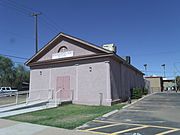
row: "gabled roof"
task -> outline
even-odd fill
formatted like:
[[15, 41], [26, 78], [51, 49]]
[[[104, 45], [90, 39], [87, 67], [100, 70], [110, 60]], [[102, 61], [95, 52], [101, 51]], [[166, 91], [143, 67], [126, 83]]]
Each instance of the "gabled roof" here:
[[34, 55], [24, 64], [28, 65], [30, 63], [40, 55], [50, 46], [51, 46], [51, 44], [57, 40], [62, 37], [65, 38], [70, 39], [74, 41], [78, 42], [82, 44], [95, 49], [98, 50], [103, 53], [112, 53], [112, 52], [105, 49], [97, 46], [93, 44], [88, 42], [75, 37], [69, 35], [61, 32], [62, 33], [60, 33], [56, 36], [49, 42], [41, 49]]
[[[28, 65], [32, 65], [30, 66], [37, 65], [45, 64], [49, 63], [66, 62], [73, 61], [77, 60], [86, 59], [105, 57], [112, 57], [121, 62], [128, 67], [141, 74], [144, 75], [143, 73], [132, 65], [127, 63], [124, 59], [114, 53], [103, 48], [95, 45], [86, 41], [80, 39], [69, 35], [64, 33], [60, 33], [56, 36], [41, 49], [24, 64]], [[63, 58], [61, 59], [47, 60], [36, 62], [36, 58], [37, 59], [43, 56], [42, 54], [47, 50], [48, 50], [48, 47], [57, 40], [62, 37], [68, 39], [69, 39], [82, 44], [88, 47], [90, 47], [99, 51], [99, 54], [87, 55], [72, 57]]]

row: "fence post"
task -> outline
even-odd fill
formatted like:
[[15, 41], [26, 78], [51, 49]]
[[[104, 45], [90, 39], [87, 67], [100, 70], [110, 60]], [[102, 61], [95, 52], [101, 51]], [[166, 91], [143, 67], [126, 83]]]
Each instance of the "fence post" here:
[[18, 104], [18, 92], [16, 92], [16, 104]]
[[102, 106], [103, 97], [103, 93], [99, 93], [100, 95], [100, 106]]
[[28, 103], [29, 99], [28, 101], [29, 97], [29, 91], [26, 95], [26, 104], [28, 104]]

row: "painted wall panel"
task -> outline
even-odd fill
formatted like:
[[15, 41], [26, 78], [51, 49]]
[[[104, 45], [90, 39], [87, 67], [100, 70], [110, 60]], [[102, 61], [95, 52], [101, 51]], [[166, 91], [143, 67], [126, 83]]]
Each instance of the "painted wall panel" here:
[[83, 48], [77, 44], [78, 45], [75, 45], [69, 42], [62, 40], [64, 41], [62, 41], [55, 46], [53, 47], [55, 48], [53, 48], [42, 57], [37, 61], [49, 60], [52, 59], [52, 54], [57, 53], [59, 52], [57, 51], [61, 48], [60, 47], [64, 46], [67, 47], [68, 51], [73, 51], [74, 56], [78, 56], [85, 55], [95, 54], [95, 52], [88, 50]]
[[127, 100], [130, 95], [130, 89], [135, 88], [144, 88], [144, 82], [143, 75], [142, 75], [135, 71], [127, 67], [127, 66], [112, 59], [111, 60], [111, 80], [112, 96], [112, 100], [119, 100], [117, 99], [123, 100], [121, 101]]

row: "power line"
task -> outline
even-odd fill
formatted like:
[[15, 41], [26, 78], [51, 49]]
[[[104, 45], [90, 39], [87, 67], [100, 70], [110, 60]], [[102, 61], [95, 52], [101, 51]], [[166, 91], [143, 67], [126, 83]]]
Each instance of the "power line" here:
[[[35, 11], [35, 10], [31, 8], [24, 5], [23, 5], [11, 0], [8, 0], [4, 1], [4, 4], [8, 4], [5, 6], [9, 6], [8, 5], [12, 8], [19, 11], [24, 14], [29, 15], [33, 12]], [[57, 34], [57, 30], [59, 29], [59, 27], [56, 23], [51, 20], [53, 19], [51, 19], [46, 15], [44, 13], [43, 19], [44, 19], [46, 24], [51, 27], [52, 27], [53, 31], [55, 31]], [[52, 21], [49, 21], [50, 20]], [[59, 31], [58, 32], [59, 34]]]
[[28, 60], [28, 58], [17, 56], [13, 55], [1, 54], [0, 55], [1, 56], [2, 56], [14, 58], [25, 60]]
[[48, 25], [49, 30], [54, 33], [56, 34], [60, 32], [56, 29], [58, 28], [56, 28], [46, 19], [42, 16], [42, 23], [46, 25], [47, 27]]
[[58, 34], [60, 30], [58, 29], [64, 29], [58, 25], [54, 20], [53, 22], [53, 19], [49, 17], [45, 14], [44, 13], [43, 19], [44, 17], [44, 21], [45, 19], [47, 23], [48, 22], [49, 25], [54, 29], [56, 30], [54, 31], [57, 31]]
[[25, 11], [30, 12], [30, 13], [35, 11], [35, 10], [31, 8], [21, 4], [22, 3], [18, 3], [15, 1], [9, 0], [5, 0], [8, 1], [13, 4], [17, 7], [18, 7]]
[[35, 39], [33, 37], [22, 35], [18, 33], [13, 32], [6, 30], [4, 30], [0, 29], [0, 32], [4, 33], [8, 33], [17, 37], [18, 37], [25, 39], [23, 38], [31, 39]]
[[29, 14], [30, 16], [29, 12], [28, 12], [25, 10], [12, 4], [12, 3], [7, 2], [9, 1], [0, 1], [0, 5], [3, 7], [9, 8], [18, 12], [22, 14], [27, 16]]
[[180, 62], [176, 62], [173, 64], [176, 71], [176, 72], [180, 73], [180, 71], [177, 67], [176, 64], [179, 63], [180, 63]]

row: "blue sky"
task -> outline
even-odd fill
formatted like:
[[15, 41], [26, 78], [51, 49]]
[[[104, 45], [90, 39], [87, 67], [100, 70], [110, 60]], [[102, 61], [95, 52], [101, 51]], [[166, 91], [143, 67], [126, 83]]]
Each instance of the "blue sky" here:
[[[100, 46], [107, 43], [113, 43], [117, 45], [119, 55], [122, 56], [130, 55], [132, 59], [132, 64], [140, 70], [144, 70], [144, 64], [147, 63], [148, 75], [163, 75], [163, 70], [161, 66], [162, 64], [166, 64], [166, 74], [169, 78], [173, 76], [174, 64], [175, 63], [177, 74], [179, 74], [180, 50], [180, 0], [45, 0], [2, 0], [0, 2], [0, 54], [5, 54], [18, 56], [28, 58], [32, 56], [35, 52], [34, 29], [34, 19], [30, 14], [34, 11], [39, 11], [43, 14], [39, 16], [39, 48], [41, 48], [59, 32], [63, 32], [85, 40]], [[26, 60], [14, 58], [12, 59], [16, 62], [23, 62]]]

